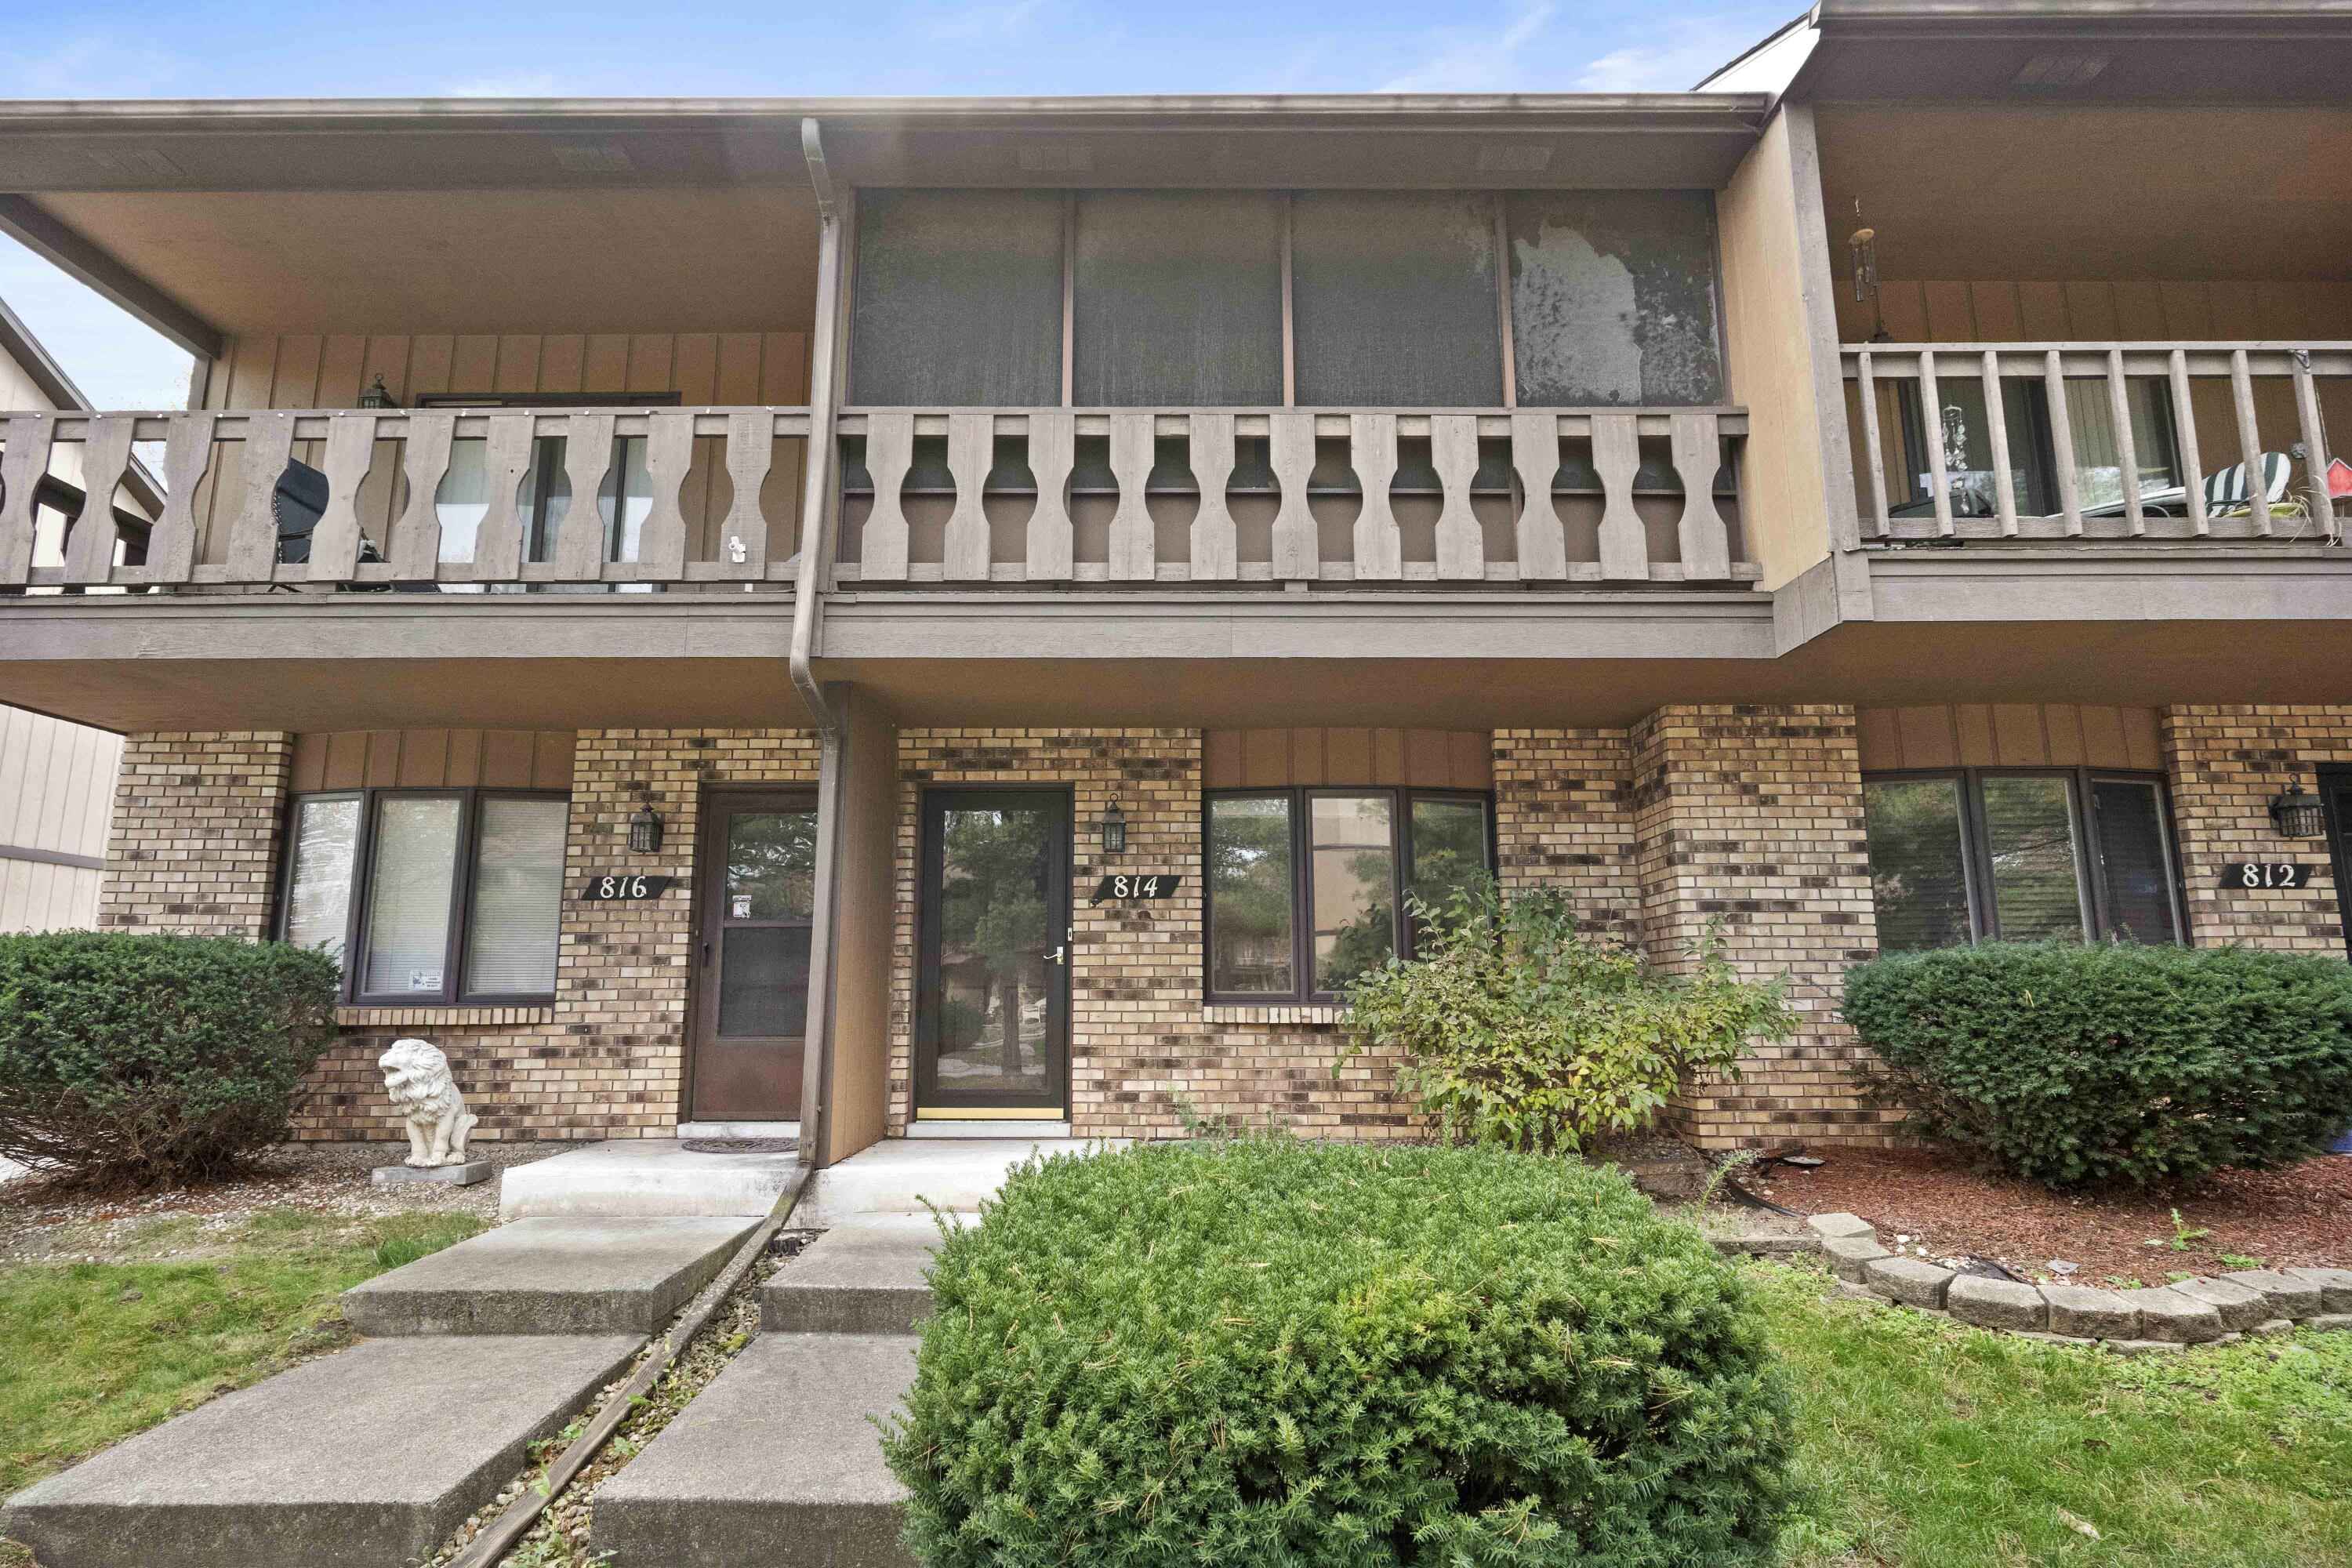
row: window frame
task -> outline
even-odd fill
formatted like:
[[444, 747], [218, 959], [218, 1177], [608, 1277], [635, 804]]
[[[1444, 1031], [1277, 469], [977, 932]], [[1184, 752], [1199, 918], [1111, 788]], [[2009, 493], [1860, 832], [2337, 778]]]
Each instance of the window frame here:
[[[1483, 812], [1486, 873], [1496, 874], [1498, 849], [1493, 791], [1382, 784], [1317, 784], [1226, 788], [1202, 791], [1201, 806], [1202, 905], [1202, 991], [1205, 1005], [1223, 1006], [1311, 1006], [1338, 1005], [1343, 993], [1318, 988], [1314, 966], [1315, 924], [1310, 802], [1316, 798], [1387, 797], [1391, 803], [1391, 926], [1399, 957], [1412, 958], [1417, 936], [1405, 905], [1412, 858], [1412, 805], [1418, 799], [1475, 803]], [[1286, 804], [1290, 858], [1290, 926], [1294, 985], [1285, 992], [1222, 992], [1214, 988], [1214, 953], [1210, 939], [1213, 890], [1210, 848], [1214, 803], [1222, 799], [1283, 800]]]
[[[569, 847], [568, 790], [478, 786], [394, 786], [294, 792], [287, 798], [278, 901], [271, 930], [282, 941], [290, 910], [299, 807], [313, 799], [359, 799], [362, 812], [355, 837], [339, 1005], [359, 1006], [454, 1007], [550, 1005], [556, 992], [552, 982], [546, 992], [475, 992], [464, 984], [467, 947], [474, 919], [483, 802], [493, 798], [563, 802], [567, 805], [566, 850]], [[367, 957], [366, 931], [377, 870], [374, 853], [380, 801], [393, 798], [457, 799], [459, 804], [457, 854], [451, 896], [451, 922], [445, 948], [442, 984], [437, 992], [367, 992], [361, 987]], [[559, 941], [564, 872], [558, 873]]]
[[1958, 784], [1963, 868], [1970, 944], [2000, 940], [1982, 784], [1988, 779], [2056, 775], [2066, 780], [2068, 808], [2076, 845], [2075, 877], [2086, 942], [2119, 939], [2108, 904], [2106, 852], [2095, 804], [2094, 786], [2105, 781], [2154, 786], [2173, 923], [2173, 944], [2193, 945], [2175, 816], [2166, 775], [2158, 771], [2068, 765], [1985, 765], [1867, 771], [1861, 775], [1864, 784], [1933, 781]]

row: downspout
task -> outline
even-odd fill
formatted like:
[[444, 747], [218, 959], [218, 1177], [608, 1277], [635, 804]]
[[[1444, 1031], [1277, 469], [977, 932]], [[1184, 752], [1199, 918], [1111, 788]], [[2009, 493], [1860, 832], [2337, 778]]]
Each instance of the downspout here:
[[[835, 375], [842, 268], [841, 215], [824, 159], [817, 120], [805, 117], [801, 125], [802, 145], [818, 204], [820, 221], [816, 306], [812, 332], [808, 444], [802, 509], [803, 528], [796, 575], [789, 661], [791, 678], [816, 723], [821, 742], [821, 779], [840, 779], [847, 746], [846, 718], [829, 700], [813, 669], [813, 653], [826, 565], [837, 459], [838, 387]], [[814, 1166], [824, 1163], [834, 1061], [835, 979], [839, 894], [840, 814], [837, 788], [833, 800], [820, 799], [806, 1029], [810, 1058], [804, 1070], [800, 1163]]]

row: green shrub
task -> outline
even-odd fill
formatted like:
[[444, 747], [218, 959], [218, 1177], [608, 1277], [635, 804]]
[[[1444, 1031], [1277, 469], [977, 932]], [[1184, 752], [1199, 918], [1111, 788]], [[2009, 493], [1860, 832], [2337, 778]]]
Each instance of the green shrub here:
[[2221, 1166], [2263, 1167], [2318, 1153], [2352, 1116], [2352, 967], [2338, 960], [2237, 947], [2213, 949], [2054, 942], [1969, 947], [1884, 957], [1848, 973], [1843, 1012], [1882, 1065], [1863, 1074], [1876, 1096], [1908, 1108], [1915, 1131], [1968, 1151], [1984, 1163], [2058, 1186], [2120, 1180], [2138, 1184], [2200, 1177]]
[[1597, 1133], [1647, 1126], [1687, 1076], [1711, 1070], [1736, 1077], [1738, 1061], [1750, 1040], [1782, 1041], [1796, 1026], [1777, 984], [1741, 981], [1722, 958], [1716, 933], [1692, 950], [1695, 965], [1688, 973], [1663, 973], [1630, 946], [1582, 936], [1565, 892], [1541, 888], [1502, 898], [1490, 884], [1457, 890], [1441, 910], [1413, 900], [1421, 956], [1364, 973], [1349, 991], [1354, 1051], [1375, 1043], [1404, 1053], [1399, 1081], [1450, 1139], [1540, 1151], [1574, 1150]]
[[332, 961], [319, 952], [228, 939], [89, 932], [0, 936], [0, 1155], [60, 1169], [83, 1182], [147, 1186], [211, 1176], [232, 1168], [253, 1150], [283, 1136], [305, 1077], [332, 1040], [337, 973]]
[[980, 1226], [951, 1230], [938, 1256], [915, 1383], [884, 1449], [910, 1496], [907, 1542], [930, 1568], [1046, 1568], [1067, 1564], [1344, 1565], [1490, 1563], [1728, 1564], [1768, 1561], [1784, 1510], [1789, 1427], [1784, 1393], [1743, 1283], [1693, 1227], [1664, 1218], [1613, 1172], [1501, 1150], [1301, 1142], [1272, 1137], [1156, 1145], [1032, 1163], [1013, 1173]]

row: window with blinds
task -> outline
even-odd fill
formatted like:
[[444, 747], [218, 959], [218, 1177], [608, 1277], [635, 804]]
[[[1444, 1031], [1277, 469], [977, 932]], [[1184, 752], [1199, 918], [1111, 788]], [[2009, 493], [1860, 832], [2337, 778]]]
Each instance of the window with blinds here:
[[468, 994], [551, 994], [554, 989], [567, 803], [562, 800], [492, 797], [482, 802], [469, 908], [465, 984]]

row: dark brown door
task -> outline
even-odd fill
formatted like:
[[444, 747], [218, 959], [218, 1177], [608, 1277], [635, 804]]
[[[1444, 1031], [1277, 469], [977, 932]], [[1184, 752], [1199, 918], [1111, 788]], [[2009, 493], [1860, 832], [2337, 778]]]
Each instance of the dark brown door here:
[[1071, 804], [1067, 793], [1056, 790], [934, 790], [923, 799], [914, 1103], [919, 1116], [1019, 1115], [1056, 1117], [1066, 1112], [1070, 900]]
[[2324, 805], [2339, 915], [2348, 951], [2352, 952], [2352, 768], [2324, 766], [2319, 771], [2319, 790]]
[[800, 1112], [814, 885], [816, 809], [813, 795], [724, 793], [707, 797], [696, 897], [696, 988], [688, 1117], [696, 1121], [777, 1121], [796, 1119]]

